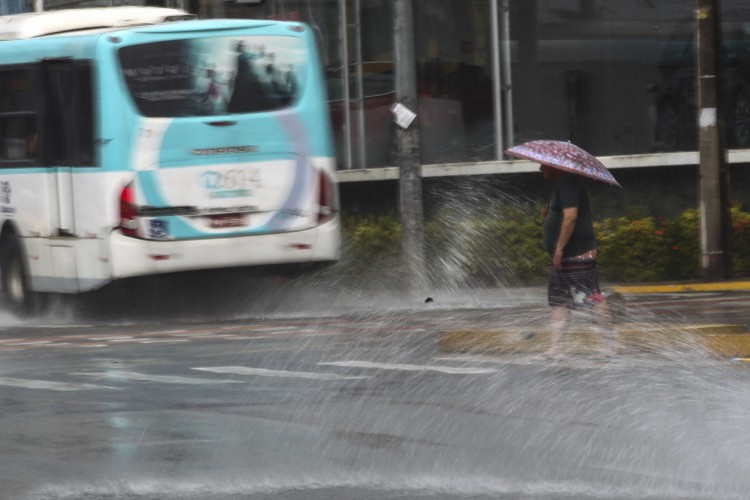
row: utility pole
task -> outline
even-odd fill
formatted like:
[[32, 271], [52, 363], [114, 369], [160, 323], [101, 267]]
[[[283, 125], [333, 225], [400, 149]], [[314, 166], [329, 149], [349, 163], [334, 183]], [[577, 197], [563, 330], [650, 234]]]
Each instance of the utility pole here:
[[395, 110], [397, 124], [396, 128], [395, 149], [396, 163], [399, 168], [399, 203], [402, 228], [402, 250], [408, 270], [409, 286], [413, 291], [426, 285], [424, 239], [424, 220], [418, 119], [413, 119], [412, 113], [417, 113], [418, 109], [412, 0], [394, 0], [394, 44], [396, 104], [402, 115], [407, 113], [407, 120], [400, 120]]
[[698, 134], [700, 154], [699, 180], [701, 235], [702, 269], [704, 279], [711, 281], [727, 279], [731, 273], [731, 260], [729, 254], [730, 221], [729, 208], [729, 172], [725, 160], [723, 106], [720, 96], [721, 88], [718, 58], [720, 47], [720, 0], [696, 0], [696, 52], [697, 56]]

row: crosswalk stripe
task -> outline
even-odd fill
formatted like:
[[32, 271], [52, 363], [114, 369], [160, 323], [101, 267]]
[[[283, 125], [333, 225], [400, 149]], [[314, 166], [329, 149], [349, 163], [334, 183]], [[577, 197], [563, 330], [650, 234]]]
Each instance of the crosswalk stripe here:
[[353, 360], [351, 361], [327, 362], [318, 364], [337, 366], [359, 368], [366, 368], [390, 370], [409, 371], [432, 371], [450, 374], [483, 374], [496, 373], [498, 370], [491, 368], [468, 368], [441, 366], [405, 364], [379, 363]]
[[153, 375], [136, 372], [122, 371], [109, 371], [107, 372], [86, 372], [74, 373], [74, 375], [78, 375], [96, 377], [102, 379], [122, 379], [138, 381], [158, 382], [168, 384], [191, 384], [195, 385], [212, 384], [241, 383], [240, 381], [230, 380], [223, 380], [189, 377], [165, 375]]
[[0, 385], [32, 389], [43, 389], [61, 391], [75, 391], [84, 390], [107, 389], [113, 389], [113, 387], [81, 383], [66, 383], [41, 380], [25, 379], [6, 377], [0, 377]]
[[329, 373], [303, 372], [246, 367], [242, 366], [226, 366], [222, 367], [197, 367], [192, 369], [203, 371], [218, 373], [228, 373], [241, 375], [271, 377], [288, 378], [299, 378], [317, 380], [345, 380], [366, 379], [371, 377], [363, 376], [352, 376]]

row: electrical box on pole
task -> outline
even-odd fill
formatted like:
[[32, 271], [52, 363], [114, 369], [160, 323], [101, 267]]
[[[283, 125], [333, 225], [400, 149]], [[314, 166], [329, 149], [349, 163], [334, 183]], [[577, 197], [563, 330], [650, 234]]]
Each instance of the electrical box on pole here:
[[704, 279], [712, 281], [726, 279], [731, 275], [731, 262], [729, 254], [729, 173], [725, 156], [723, 116], [719, 59], [720, 41], [720, 0], [696, 0], [696, 49], [698, 116], [698, 135], [700, 155], [699, 180], [699, 204], [700, 210], [702, 269]]

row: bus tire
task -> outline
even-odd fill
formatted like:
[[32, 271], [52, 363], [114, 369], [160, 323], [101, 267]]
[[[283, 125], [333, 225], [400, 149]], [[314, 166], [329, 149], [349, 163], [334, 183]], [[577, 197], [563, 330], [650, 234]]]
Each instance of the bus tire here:
[[21, 248], [17, 239], [13, 238], [3, 250], [0, 260], [0, 275], [6, 306], [14, 315], [21, 317], [29, 317], [39, 313], [42, 308], [42, 296], [31, 291], [28, 285], [28, 276], [25, 269]]

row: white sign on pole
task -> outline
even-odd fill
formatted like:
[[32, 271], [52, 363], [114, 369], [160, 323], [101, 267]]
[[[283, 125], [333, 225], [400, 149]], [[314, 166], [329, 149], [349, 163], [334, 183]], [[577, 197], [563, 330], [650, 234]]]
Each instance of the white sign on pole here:
[[394, 120], [401, 128], [407, 129], [410, 125], [417, 115], [412, 111], [401, 103], [398, 103], [391, 107], [391, 110], [394, 116]]

